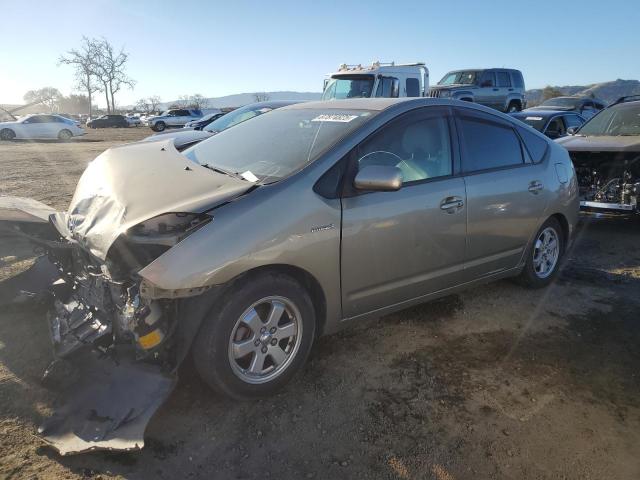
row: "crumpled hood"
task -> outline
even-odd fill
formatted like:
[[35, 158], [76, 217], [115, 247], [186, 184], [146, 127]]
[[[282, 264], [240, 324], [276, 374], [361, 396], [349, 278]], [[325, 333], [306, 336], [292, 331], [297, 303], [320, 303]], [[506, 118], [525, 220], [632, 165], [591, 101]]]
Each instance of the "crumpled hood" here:
[[180, 148], [188, 144], [204, 140], [214, 135], [216, 133], [202, 130], [194, 130], [190, 129], [186, 130], [180, 129], [181, 130], [167, 132], [149, 136], [142, 140], [144, 142], [155, 142], [163, 140], [172, 140], [176, 148]]
[[598, 152], [602, 151], [625, 152], [640, 152], [640, 136], [582, 136], [578, 134], [573, 136], [566, 136], [555, 141], [570, 151], [585, 151]]
[[63, 235], [74, 240], [97, 257], [104, 260], [110, 247], [119, 235], [138, 223], [164, 213], [177, 212], [199, 213], [237, 196], [243, 193], [253, 185], [249, 182], [215, 172], [191, 161], [176, 151], [171, 141], [152, 143], [138, 143], [109, 149], [90, 163], [80, 179], [68, 210], [66, 214], [58, 214], [54, 219], [54, 224]]

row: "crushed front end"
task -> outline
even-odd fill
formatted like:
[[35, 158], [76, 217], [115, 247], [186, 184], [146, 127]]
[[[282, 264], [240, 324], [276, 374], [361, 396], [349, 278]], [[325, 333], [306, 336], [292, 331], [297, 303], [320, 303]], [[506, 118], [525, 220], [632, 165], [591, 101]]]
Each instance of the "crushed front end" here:
[[[91, 253], [68, 229], [69, 219], [66, 214], [51, 213], [41, 204], [42, 214], [0, 219], [0, 234], [7, 238], [24, 239], [34, 244], [41, 255], [31, 269], [0, 284], [0, 301], [45, 295], [50, 304], [48, 320], [56, 360], [46, 375], [55, 376], [56, 372], [73, 370], [75, 380], [64, 391], [62, 405], [39, 429], [41, 436], [63, 455], [101, 449], [114, 450], [135, 450], [144, 446], [144, 431], [150, 418], [171, 392], [177, 381], [177, 368], [185, 356], [194, 335], [206, 304], [201, 295], [206, 289], [183, 292], [159, 292], [148, 286], [137, 272], [185, 236], [211, 219], [205, 214], [165, 214], [135, 226], [117, 237], [103, 261]], [[11, 208], [23, 207], [17, 198]], [[64, 363], [67, 368], [56, 368], [56, 363]], [[33, 209], [33, 201], [29, 201], [28, 208]]]
[[569, 151], [575, 168], [580, 188], [581, 209], [599, 212], [611, 212], [628, 214], [635, 213], [640, 213], [640, 152], [618, 151]]

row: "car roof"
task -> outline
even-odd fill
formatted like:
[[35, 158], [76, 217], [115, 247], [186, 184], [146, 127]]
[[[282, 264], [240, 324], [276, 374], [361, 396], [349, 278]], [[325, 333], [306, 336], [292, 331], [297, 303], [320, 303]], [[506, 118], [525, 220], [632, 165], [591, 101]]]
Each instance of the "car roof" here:
[[286, 107], [288, 109], [333, 109], [356, 110], [373, 110], [380, 111], [390, 107], [401, 103], [419, 100], [431, 100], [427, 98], [355, 98], [351, 99], [331, 100], [303, 102]]
[[520, 112], [516, 112], [511, 114], [514, 118], [524, 118], [532, 116], [542, 117], [546, 118], [562, 114], [563, 115], [578, 115], [573, 111], [560, 110], [548, 109], [543, 109], [539, 110], [524, 110]]

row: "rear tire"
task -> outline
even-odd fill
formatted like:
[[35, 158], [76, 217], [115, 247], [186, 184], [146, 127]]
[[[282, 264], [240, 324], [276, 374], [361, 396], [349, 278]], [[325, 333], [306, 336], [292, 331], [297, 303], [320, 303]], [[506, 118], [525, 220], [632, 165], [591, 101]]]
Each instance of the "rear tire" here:
[[536, 234], [532, 243], [528, 249], [526, 255], [526, 262], [524, 267], [517, 279], [518, 283], [529, 288], [541, 288], [545, 287], [551, 283], [557, 275], [563, 255], [565, 251], [565, 242], [563, 229], [558, 221], [554, 218], [549, 218], [540, 228]]
[[193, 346], [193, 357], [196, 368], [202, 378], [210, 387], [232, 398], [245, 399], [270, 395], [288, 383], [304, 364], [309, 353], [315, 336], [316, 322], [312, 301], [307, 291], [291, 277], [276, 272], [243, 277], [229, 288], [218, 300], [203, 322]]
[[6, 128], [0, 131], [0, 140], [9, 141], [15, 139], [16, 135], [14, 131], [10, 129]]
[[166, 129], [166, 125], [165, 122], [159, 121], [160, 122], [156, 122], [151, 129], [157, 132], [161, 132], [165, 130]]
[[507, 109], [507, 113], [511, 113], [518, 112], [522, 110], [520, 103], [516, 101], [511, 101], [508, 106]]

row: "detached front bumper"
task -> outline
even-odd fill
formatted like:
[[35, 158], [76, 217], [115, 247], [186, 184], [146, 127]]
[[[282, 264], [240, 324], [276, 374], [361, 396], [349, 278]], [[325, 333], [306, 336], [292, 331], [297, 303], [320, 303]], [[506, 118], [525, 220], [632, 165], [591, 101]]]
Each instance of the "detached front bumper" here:
[[34, 201], [21, 202], [14, 198], [9, 208], [3, 209], [0, 201], [0, 235], [8, 241], [30, 240], [48, 254], [40, 256], [29, 270], [0, 283], [0, 304], [8, 304], [35, 298], [46, 299], [49, 303], [48, 319], [54, 352], [57, 358], [45, 374], [54, 385], [66, 385], [61, 394], [61, 406], [39, 429], [42, 438], [63, 455], [99, 450], [135, 450], [143, 447], [145, 428], [151, 417], [170, 394], [177, 381], [176, 369], [184, 353], [178, 358], [176, 344], [181, 340], [175, 336], [177, 300], [143, 300], [139, 294], [139, 283], [132, 280], [120, 282], [113, 281], [96, 265], [87, 260], [86, 253], [77, 245], [66, 243], [48, 232], [46, 219], [52, 210]]

